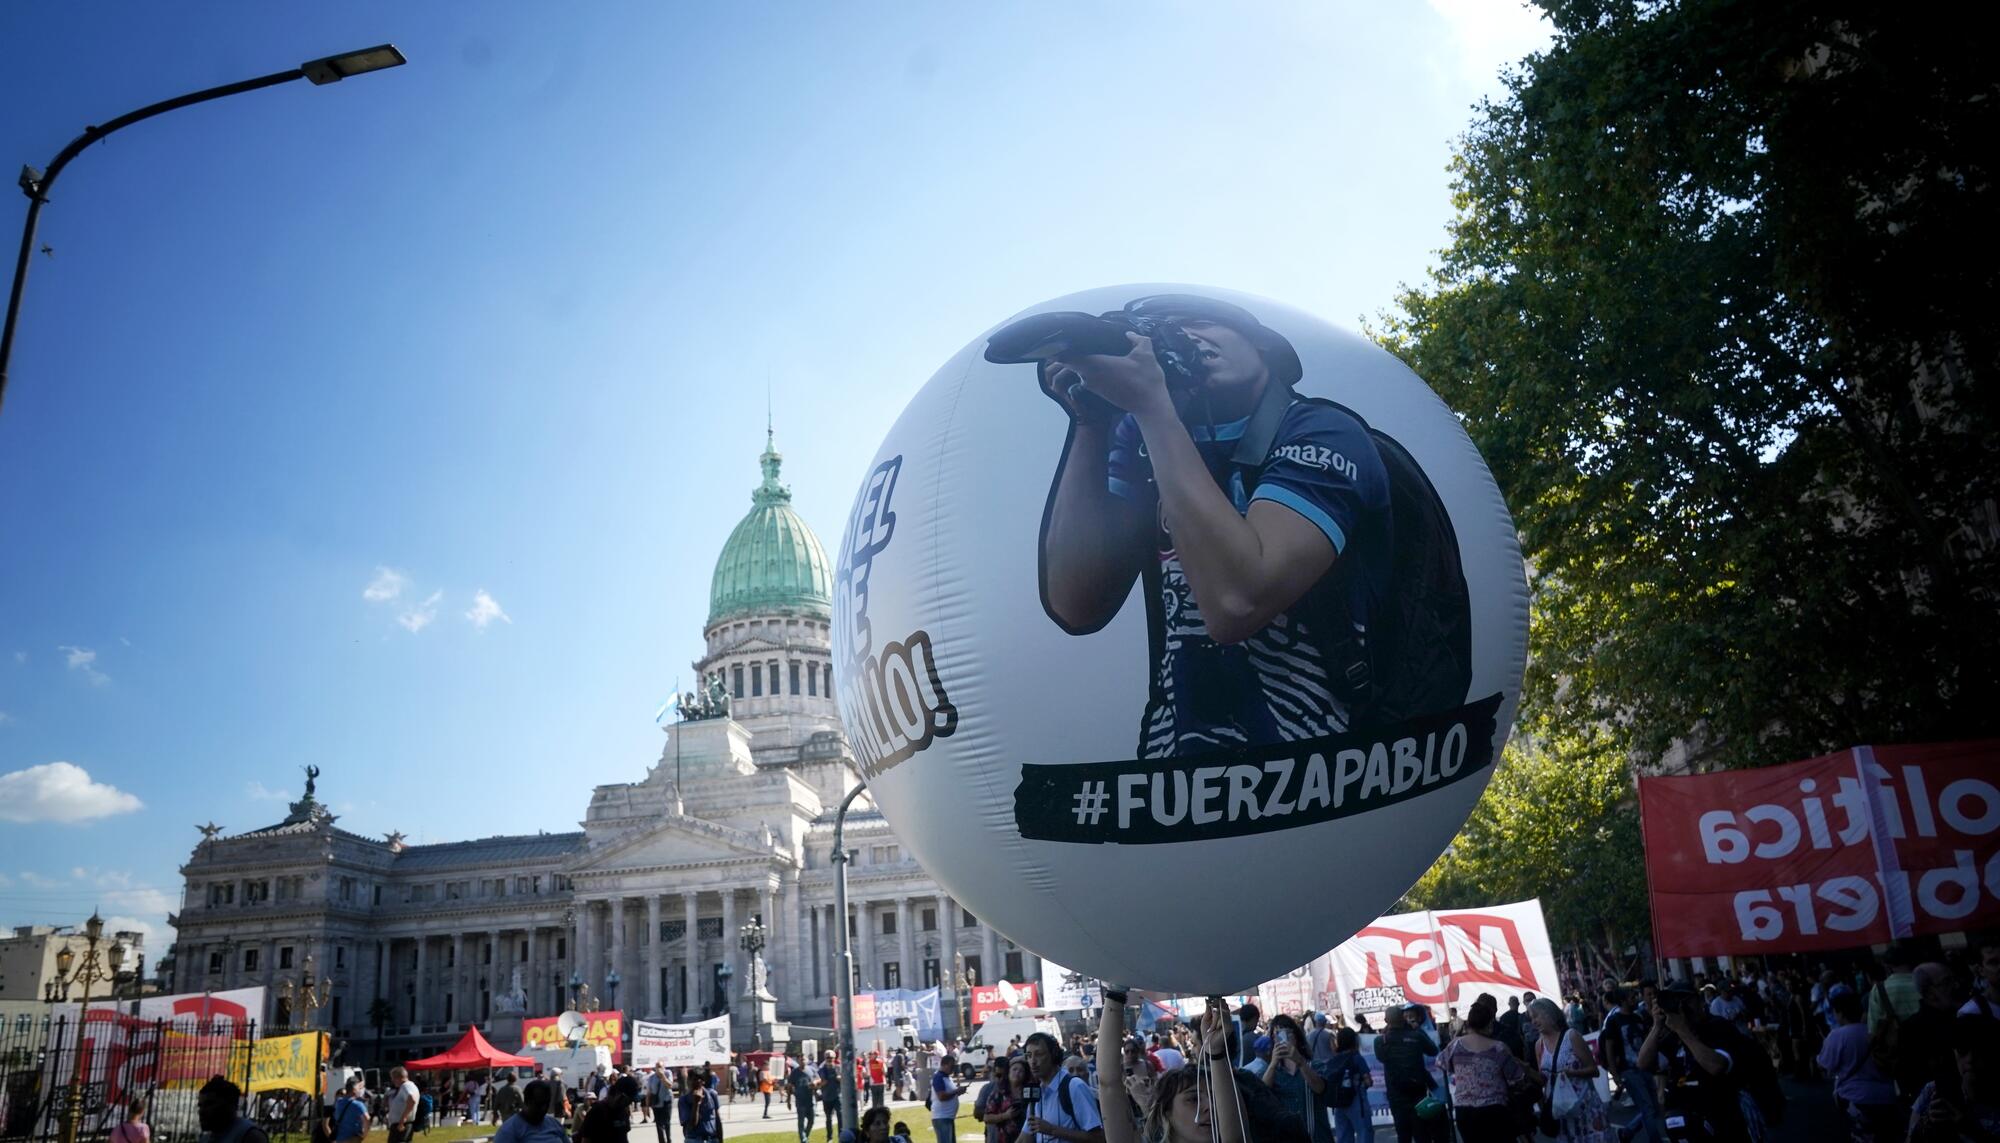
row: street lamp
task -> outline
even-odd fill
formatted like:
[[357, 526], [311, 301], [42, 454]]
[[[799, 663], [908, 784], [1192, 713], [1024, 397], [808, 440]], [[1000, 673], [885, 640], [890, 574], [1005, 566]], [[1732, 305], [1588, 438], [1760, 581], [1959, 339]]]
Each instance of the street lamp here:
[[954, 969], [952, 981], [959, 1019], [959, 1036], [969, 1035], [969, 1013], [967, 1002], [970, 991], [977, 983], [968, 971], [963, 953], [954, 953]]
[[836, 866], [835, 883], [835, 906], [839, 968], [837, 974], [840, 1099], [839, 1098], [842, 1130], [857, 1130], [857, 1093], [853, 1066], [855, 1046], [854, 1025], [854, 976], [852, 939], [849, 926], [847, 892], [847, 870], [853, 855], [847, 851], [844, 838], [845, 818], [852, 804], [866, 787], [858, 784], [845, 795], [837, 810], [834, 827], [832, 860]]
[[[331, 979], [314, 979], [315, 958], [309, 953], [303, 961], [301, 973], [297, 980], [285, 979], [279, 983], [279, 996], [292, 1020], [294, 1028], [303, 1027], [309, 1030], [315, 1026], [316, 1012], [330, 1003]], [[306, 1014], [303, 1025], [297, 1024], [297, 1013], [302, 1007]]]
[[582, 981], [579, 973], [573, 970], [568, 983], [571, 995], [571, 1009], [580, 1012], [595, 1012], [600, 1004], [591, 993], [590, 987]]
[[9, 366], [19, 311], [36, 236], [39, 213], [51, 187], [69, 162], [89, 146], [123, 127], [187, 106], [306, 78], [317, 87], [352, 76], [402, 65], [407, 60], [393, 45], [386, 44], [306, 62], [297, 68], [186, 94], [140, 108], [100, 125], [88, 126], [59, 153], [42, 172], [24, 165], [17, 183], [30, 201], [3, 328], [0, 328], [0, 401], [4, 401]]
[[747, 994], [753, 1000], [752, 1015], [753, 1050], [761, 1050], [761, 1034], [757, 1021], [761, 1005], [760, 983], [758, 977], [759, 956], [766, 945], [766, 931], [759, 915], [753, 915], [751, 921], [740, 928], [739, 945], [745, 953], [751, 974]]
[[92, 988], [97, 981], [114, 982], [126, 954], [123, 945], [113, 941], [100, 957], [99, 945], [103, 935], [103, 922], [95, 910], [85, 925], [86, 948], [80, 959], [66, 937], [56, 955], [57, 974], [47, 994], [52, 1001], [67, 1001], [71, 985], [82, 984], [82, 994], [76, 1030], [75, 1062], [66, 1094], [61, 1129], [62, 1143], [75, 1143], [82, 1117], [83, 1083], [85, 1049], [82, 1035]]

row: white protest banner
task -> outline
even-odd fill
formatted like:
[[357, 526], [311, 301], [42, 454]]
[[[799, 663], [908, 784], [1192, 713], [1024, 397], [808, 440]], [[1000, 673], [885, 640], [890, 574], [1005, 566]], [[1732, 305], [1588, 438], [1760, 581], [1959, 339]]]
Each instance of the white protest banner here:
[[1329, 1012], [1337, 1008], [1351, 1024], [1357, 1013], [1375, 1014], [1413, 1001], [1431, 1007], [1439, 1020], [1445, 1006], [1457, 1007], [1462, 1017], [1478, 993], [1491, 991], [1498, 997], [1526, 992], [1559, 1000], [1559, 981], [1539, 899], [1479, 908], [1417, 912], [1380, 918], [1307, 967], [1318, 1006]]
[[658, 1063], [671, 1068], [689, 1067], [730, 1062], [728, 1016], [690, 1024], [666, 1024], [632, 1021], [632, 1067], [643, 1072]]

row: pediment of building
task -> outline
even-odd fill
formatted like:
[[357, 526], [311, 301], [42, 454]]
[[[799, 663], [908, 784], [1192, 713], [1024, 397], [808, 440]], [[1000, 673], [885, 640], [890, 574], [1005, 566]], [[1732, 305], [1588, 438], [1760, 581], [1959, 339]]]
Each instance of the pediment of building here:
[[670, 812], [643, 828], [634, 829], [585, 853], [572, 869], [581, 874], [630, 869], [698, 865], [749, 858], [772, 858], [782, 855], [774, 845], [757, 836], [741, 830], [685, 815]]

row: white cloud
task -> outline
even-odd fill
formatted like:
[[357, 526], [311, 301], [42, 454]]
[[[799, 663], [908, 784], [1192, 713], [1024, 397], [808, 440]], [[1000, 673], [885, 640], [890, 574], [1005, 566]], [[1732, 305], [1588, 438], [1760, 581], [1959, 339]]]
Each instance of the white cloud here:
[[1553, 41], [1553, 27], [1539, 9], [1521, 0], [1428, 0], [1429, 8], [1449, 26], [1462, 76], [1482, 87], [1496, 83], [1501, 69], [1532, 53], [1546, 49]]
[[28, 660], [29, 656], [27, 651], [23, 650], [18, 650], [14, 652], [14, 659], [17, 664], [25, 664]]
[[72, 670], [80, 671], [93, 685], [105, 685], [111, 681], [109, 676], [96, 669], [97, 651], [77, 646], [61, 645], [56, 648], [65, 653], [67, 667]]
[[499, 603], [482, 588], [475, 593], [473, 608], [465, 612], [465, 616], [477, 629], [484, 630], [493, 620], [497, 619], [511, 624], [512, 620], [504, 611]]
[[83, 768], [65, 760], [33, 766], [0, 776], [0, 821], [19, 822], [77, 822], [135, 811], [143, 807], [139, 799], [110, 785], [94, 781]]
[[266, 787], [259, 781], [253, 780], [247, 783], [245, 793], [251, 799], [261, 801], [288, 802], [290, 798], [289, 794], [281, 790], [274, 790]]
[[[164, 949], [158, 938], [159, 927], [153, 920], [122, 914], [114, 914], [103, 918], [105, 932], [112, 933], [131, 931], [141, 933], [143, 940], [143, 947], [153, 958], [164, 954]], [[151, 962], [149, 958], [149, 973]]]
[[14, 716], [5, 711], [0, 711], [0, 726], [5, 726], [15, 721]]
[[437, 605], [444, 593], [435, 591], [421, 603], [402, 612], [397, 618], [397, 622], [413, 634], [418, 633], [434, 621], [437, 614]]
[[384, 602], [396, 599], [408, 584], [408, 579], [404, 574], [384, 566], [377, 566], [375, 577], [363, 591], [362, 597], [369, 602]]

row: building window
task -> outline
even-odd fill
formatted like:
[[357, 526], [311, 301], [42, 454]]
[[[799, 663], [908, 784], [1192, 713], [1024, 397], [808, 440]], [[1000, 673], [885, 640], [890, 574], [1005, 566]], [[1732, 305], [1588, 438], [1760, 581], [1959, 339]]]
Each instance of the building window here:
[[970, 928], [979, 925], [976, 917], [968, 910], [961, 910], [962, 914], [962, 927]]
[[208, 971], [210, 975], [219, 975], [225, 971], [224, 954], [218, 950], [209, 954]]
[[818, 696], [818, 673], [816, 664], [807, 664], [806, 676], [807, 692], [809, 696]]
[[685, 936], [686, 930], [685, 920], [670, 920], [660, 922], [659, 931], [659, 940], [663, 943], [681, 940]]
[[884, 911], [881, 915], [881, 934], [886, 935], [895, 935], [897, 931], [896, 923], [898, 918], [894, 912]]
[[341, 877], [339, 884], [339, 901], [348, 902], [353, 901], [356, 882], [352, 877]]
[[937, 928], [937, 911], [935, 907], [926, 907], [921, 910], [921, 929], [926, 932], [934, 932]]
[[567, 960], [566, 940], [566, 936], [557, 936], [554, 957], [558, 960]]
[[235, 884], [216, 884], [210, 886], [210, 905], [226, 905], [233, 904], [235, 899]]
[[278, 969], [291, 969], [294, 965], [294, 949], [290, 946], [283, 946], [278, 949]]
[[518, 950], [517, 961], [525, 963], [529, 958], [529, 941], [523, 940], [518, 943]]
[[487, 965], [492, 965], [495, 948], [494, 942], [482, 942], [483, 959], [481, 963]]
[[937, 987], [940, 983], [940, 961], [936, 958], [929, 958], [924, 961], [924, 983], [923, 987], [928, 988]]
[[723, 938], [722, 919], [718, 917], [697, 919], [697, 939], [718, 940]]
[[270, 883], [266, 881], [250, 881], [244, 883], [244, 900], [247, 905], [270, 900]]
[[448, 968], [456, 967], [457, 942], [454, 942], [447, 946], [445, 966]]
[[345, 955], [346, 947], [343, 945], [338, 945], [334, 947], [335, 961], [335, 968], [345, 968]]
[[763, 664], [757, 663], [751, 665], [751, 693], [753, 697], [761, 696], [763, 692]]
[[900, 962], [886, 962], [883, 967], [884, 987], [890, 990], [901, 988], [900, 967]]
[[255, 948], [244, 950], [243, 965], [243, 972], [255, 972], [259, 970], [260, 950]]
[[770, 660], [767, 666], [770, 692], [774, 696], [782, 694], [782, 686], [778, 660]]
[[372, 901], [373, 905], [380, 906], [382, 902], [382, 885], [373, 885]]
[[739, 664], [732, 667], [733, 679], [733, 698], [740, 699], [745, 697], [744, 667]]
[[1024, 975], [1023, 954], [1018, 950], [1005, 954], [1005, 978], [1016, 980], [1022, 980]]
[[790, 694], [795, 695], [800, 694], [801, 670], [801, 664], [795, 661], [789, 664], [789, 680]]

